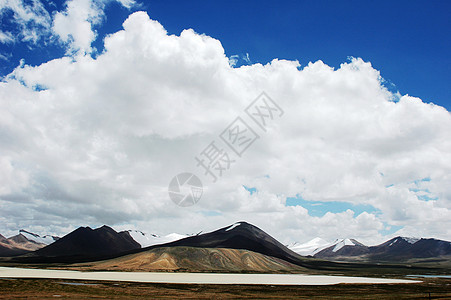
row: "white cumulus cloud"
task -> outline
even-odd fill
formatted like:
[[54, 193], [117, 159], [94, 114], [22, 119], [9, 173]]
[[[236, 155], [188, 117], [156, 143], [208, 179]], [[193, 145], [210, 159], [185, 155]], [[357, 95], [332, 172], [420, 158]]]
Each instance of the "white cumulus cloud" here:
[[49, 31], [51, 21], [51, 17], [41, 1], [37, 0], [28, 1], [18, 0], [2, 0], [0, 3], [0, 17], [12, 11], [13, 24], [14, 22], [19, 28], [19, 33], [15, 38], [11, 32], [2, 32], [0, 35], [0, 42], [10, 42], [19, 37], [23, 42], [37, 43], [41, 38], [43, 36], [47, 35]]
[[[5, 232], [19, 226], [44, 226], [63, 232], [72, 226], [104, 223], [161, 233], [209, 230], [241, 220], [252, 222], [284, 241], [305, 241], [318, 235], [324, 238], [353, 237], [371, 243], [383, 240], [381, 231], [388, 225], [403, 226], [402, 233], [447, 238], [451, 235], [449, 178], [451, 173], [451, 115], [444, 108], [407, 95], [394, 102], [393, 95], [383, 85], [379, 72], [368, 62], [355, 58], [335, 69], [319, 61], [301, 67], [298, 62], [275, 59], [266, 65], [256, 64], [233, 68], [219, 40], [187, 29], [178, 36], [168, 34], [162, 25], [143, 12], [135, 12], [124, 22], [123, 29], [105, 38], [105, 51], [96, 58], [82, 54], [72, 58], [58, 58], [35, 67], [24, 65], [17, 68], [0, 86], [0, 166], [4, 179], [0, 181], [0, 216]], [[88, 52], [95, 34], [91, 26], [102, 13], [92, 7], [90, 0], [76, 7], [68, 4], [66, 13], [55, 16], [54, 28], [63, 39], [71, 35], [73, 46]], [[168, 197], [167, 186], [172, 177], [181, 172], [194, 172], [200, 177], [205, 188], [203, 197], [197, 205], [186, 208], [177, 207]], [[218, 135], [239, 115], [261, 136], [241, 157], [233, 155]], [[243, 110], [264, 90], [284, 111], [283, 117], [275, 118], [265, 133], [247, 117]], [[236, 160], [215, 183], [194, 160], [212, 140]], [[296, 195], [308, 201], [337, 202], [372, 205], [377, 211], [357, 214], [350, 209], [339, 213], [328, 212], [322, 217], [311, 216], [305, 207], [285, 205], [286, 198]], [[242, 185], [258, 189], [251, 195]]]

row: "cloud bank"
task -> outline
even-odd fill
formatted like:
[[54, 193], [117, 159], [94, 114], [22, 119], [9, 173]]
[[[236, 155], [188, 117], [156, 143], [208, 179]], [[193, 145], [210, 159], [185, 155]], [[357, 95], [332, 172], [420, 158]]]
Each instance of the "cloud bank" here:
[[[381, 241], [386, 233], [450, 239], [451, 229], [451, 115], [445, 108], [409, 96], [393, 94], [386, 89], [378, 71], [368, 63], [356, 57], [334, 69], [319, 61], [301, 67], [297, 61], [275, 59], [266, 65], [252, 64], [234, 68], [218, 40], [187, 28], [179, 35], [169, 35], [161, 24], [142, 12], [134, 12], [123, 24], [123, 30], [105, 37], [103, 53], [94, 58], [88, 54], [95, 35], [91, 27], [101, 14], [90, 10], [92, 2], [86, 1], [86, 9], [79, 13], [69, 2], [65, 13], [55, 14], [52, 27], [62, 40], [68, 43], [68, 54], [80, 49], [76, 55], [55, 59], [38, 66], [19, 65], [0, 85], [0, 232], [13, 232], [19, 227], [63, 233], [80, 225], [110, 224], [120, 228], [134, 227], [158, 233], [210, 230], [242, 219], [253, 223], [285, 242], [307, 240], [316, 236], [331, 238], [350, 236], [370, 244]], [[284, 111], [284, 115], [273, 122], [266, 132], [250, 123], [260, 137], [241, 157], [233, 156], [235, 161], [214, 184], [194, 159], [213, 140], [226, 151], [228, 146], [220, 143], [219, 134], [238, 116], [245, 118], [244, 109], [264, 90]], [[194, 206], [186, 208], [177, 206], [168, 198], [167, 187], [172, 177], [182, 172], [193, 172], [199, 176], [205, 188], [203, 198]], [[287, 205], [287, 197], [324, 203], [344, 202], [353, 205], [365, 205], [374, 209], [358, 214], [351, 209], [313, 217], [302, 205]], [[256, 188], [252, 194], [242, 186]]]

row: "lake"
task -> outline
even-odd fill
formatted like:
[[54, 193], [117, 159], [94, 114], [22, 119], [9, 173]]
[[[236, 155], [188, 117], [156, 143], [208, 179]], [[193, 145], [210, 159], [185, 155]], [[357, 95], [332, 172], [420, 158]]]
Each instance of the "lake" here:
[[422, 281], [414, 280], [377, 278], [342, 276], [312, 275], [296, 274], [249, 274], [195, 273], [176, 273], [154, 272], [85, 272], [66, 270], [35, 269], [0, 267], [0, 278], [36, 278], [59, 279], [84, 280], [121, 281], [132, 282], [165, 283], [222, 284], [253, 284], [276, 285], [330, 285], [344, 283], [363, 283], [376, 284], [399, 283], [418, 283]]

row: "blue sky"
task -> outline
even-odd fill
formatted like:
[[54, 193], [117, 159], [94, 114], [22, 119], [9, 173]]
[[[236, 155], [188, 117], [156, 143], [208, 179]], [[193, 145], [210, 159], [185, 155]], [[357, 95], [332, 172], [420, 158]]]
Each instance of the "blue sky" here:
[[[192, 28], [197, 32], [206, 34], [220, 40], [228, 56], [249, 54], [251, 63], [266, 63], [275, 58], [297, 60], [304, 66], [310, 61], [323, 60], [326, 64], [337, 68], [351, 56], [358, 57], [371, 62], [374, 68], [380, 71], [390, 89], [421, 98], [424, 102], [433, 102], [451, 110], [451, 41], [451, 1], [258, 1], [196, 1], [145, 1], [130, 10], [146, 10], [151, 18], [159, 21], [169, 33], [178, 35], [183, 29]], [[35, 46], [29, 43], [0, 44], [0, 53], [13, 56], [7, 61], [1, 61], [1, 76], [8, 74], [24, 58], [27, 64], [35, 65], [64, 54], [65, 49], [54, 42], [43, 40]], [[130, 11], [114, 1], [106, 6], [104, 22], [95, 27], [99, 35], [93, 45], [101, 52], [105, 35], [119, 30]], [[51, 14], [64, 8], [58, 0], [55, 5], [44, 3]], [[11, 25], [8, 19], [9, 15], [5, 14], [2, 18], [2, 30], [11, 29]], [[242, 59], [239, 64], [248, 63]]]
[[252, 62], [267, 63], [275, 57], [283, 59], [298, 60], [304, 66], [310, 61], [322, 60], [330, 66], [337, 67], [351, 56], [360, 57], [372, 63], [373, 67], [381, 71], [381, 75], [388, 81], [396, 85], [401, 94], [409, 94], [451, 109], [451, 58], [449, 54], [451, 50], [451, 2], [447, 1], [210, 1], [189, 1], [181, 3], [176, 1], [157, 1], [148, 5], [150, 14], [160, 20], [169, 32], [178, 34], [183, 28], [192, 27], [197, 31], [220, 39], [228, 55], [249, 53]]
[[[35, 1], [1, 1], [0, 8], [0, 182], [0, 233], [20, 227], [41, 233], [68, 233], [67, 223], [81, 225], [100, 224], [116, 225], [164, 234], [177, 231], [179, 226], [197, 232], [245, 220], [278, 232], [287, 240], [300, 241], [319, 236], [330, 239], [346, 236], [376, 242], [392, 234], [447, 238], [451, 233], [450, 219], [451, 105], [450, 91], [451, 73], [451, 1], [159, 1], [99, 0]], [[193, 158], [235, 119], [262, 90], [268, 94], [285, 112], [273, 129], [259, 133], [260, 138], [226, 175], [213, 185], [193, 164]], [[201, 201], [183, 212], [168, 198], [167, 185], [177, 172], [197, 173], [206, 186]], [[389, 93], [380, 85], [378, 70], [384, 79]]]
[[[310, 201], [306, 200], [299, 194], [294, 197], [287, 197], [285, 205], [288, 206], [301, 206], [307, 209], [310, 216], [316, 217], [320, 217], [324, 216], [327, 212], [336, 213], [344, 212], [349, 209], [353, 211], [355, 214], [357, 216], [363, 212], [376, 213], [377, 209], [370, 205], [366, 204], [357, 204], [355, 205], [351, 203], [342, 201]], [[259, 191], [254, 187], [242, 186], [252, 195]]]

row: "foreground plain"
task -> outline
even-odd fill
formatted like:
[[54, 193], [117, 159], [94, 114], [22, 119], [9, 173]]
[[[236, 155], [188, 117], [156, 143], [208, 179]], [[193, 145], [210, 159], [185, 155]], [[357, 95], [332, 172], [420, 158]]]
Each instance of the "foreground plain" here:
[[139, 283], [105, 281], [81, 281], [54, 279], [0, 279], [0, 299], [34, 298], [41, 299], [69, 298], [74, 299], [136, 299], [140, 298], [155, 299], [172, 299], [176, 298], [191, 299], [318, 299], [451, 299], [451, 279], [435, 278], [425, 278], [421, 283], [411, 284], [345, 284], [316, 286], [308, 285], [300, 286], [268, 285], [223, 285], [189, 284]]

